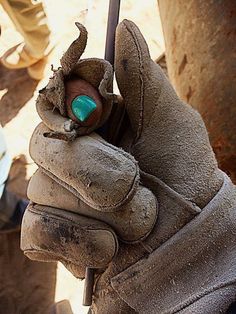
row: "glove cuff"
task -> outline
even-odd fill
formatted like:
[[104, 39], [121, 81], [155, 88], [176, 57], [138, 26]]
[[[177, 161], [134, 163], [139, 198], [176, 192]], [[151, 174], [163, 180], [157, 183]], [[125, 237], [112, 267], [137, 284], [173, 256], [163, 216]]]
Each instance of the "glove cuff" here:
[[[204, 298], [210, 298], [208, 301], [211, 306], [211, 313], [218, 313], [218, 308], [214, 308], [214, 303], [212, 298], [216, 299], [220, 289], [226, 289], [230, 285], [236, 284], [236, 255], [235, 238], [236, 226], [236, 189], [226, 174], [223, 174], [224, 182], [221, 188], [215, 196], [196, 217], [162, 245], [151, 253], [149, 257], [141, 260], [116, 276], [112, 278], [111, 282], [112, 286], [122, 299], [131, 307], [139, 312], [146, 313], [176, 313], [192, 305], [190, 313], [194, 313], [194, 303], [198, 302], [198, 310]], [[226, 310], [229, 305], [230, 299], [228, 296], [224, 298], [223, 292], [221, 302], [225, 307]]]

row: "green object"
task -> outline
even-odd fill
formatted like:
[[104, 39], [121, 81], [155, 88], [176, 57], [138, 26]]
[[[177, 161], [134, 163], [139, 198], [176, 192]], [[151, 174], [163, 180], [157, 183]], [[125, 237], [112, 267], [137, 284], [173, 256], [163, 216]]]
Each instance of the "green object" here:
[[73, 114], [77, 117], [76, 118], [83, 122], [88, 119], [90, 115], [97, 107], [96, 103], [95, 102], [91, 97], [85, 95], [81, 95], [79, 96], [78, 96], [73, 100], [71, 105]]

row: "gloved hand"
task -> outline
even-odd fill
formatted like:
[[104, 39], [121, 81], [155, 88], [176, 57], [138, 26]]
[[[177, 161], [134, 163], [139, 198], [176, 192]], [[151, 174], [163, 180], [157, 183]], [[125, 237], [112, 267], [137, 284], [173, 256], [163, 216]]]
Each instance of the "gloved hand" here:
[[[86, 30], [79, 24], [81, 32], [79, 39], [73, 42], [61, 60], [62, 67], [55, 71], [47, 86], [40, 93], [36, 103], [38, 112], [43, 121], [35, 130], [30, 143], [30, 154], [40, 168], [32, 178], [28, 188], [28, 195], [32, 202], [29, 206], [24, 219], [22, 235], [22, 248], [30, 258], [44, 260], [60, 260], [73, 272], [76, 277], [83, 278], [87, 267], [97, 268], [101, 271], [106, 268], [118, 251], [118, 241], [117, 236], [126, 243], [133, 243], [138, 242], [147, 237], [156, 222], [157, 214], [157, 202], [153, 193], [140, 184], [139, 166], [131, 155], [107, 142], [97, 134], [91, 132], [97, 127], [104, 123], [110, 113], [114, 96], [112, 92], [112, 69], [109, 63], [100, 59], [92, 59], [76, 60], [75, 55], [79, 59], [86, 44]], [[88, 123], [90, 117], [84, 121], [80, 121], [69, 107], [77, 97], [77, 93], [84, 97], [86, 93], [97, 104], [101, 101], [101, 107], [94, 124]], [[70, 123], [73, 128], [66, 128]]]
[[[235, 225], [236, 191], [229, 178], [219, 170], [209, 142], [207, 132], [199, 114], [189, 106], [180, 101], [159, 67], [151, 60], [146, 43], [137, 27], [130, 21], [125, 20], [118, 26], [116, 38], [116, 50], [115, 71], [119, 89], [124, 100], [130, 124], [122, 132], [119, 145], [124, 148], [125, 152], [107, 143], [96, 134], [77, 138], [70, 144], [42, 136], [46, 129], [44, 125], [38, 126], [31, 140], [31, 156], [41, 168], [33, 177], [29, 186], [28, 194], [33, 203], [29, 207], [24, 217], [22, 232], [22, 248], [29, 257], [44, 260], [60, 260], [77, 276], [83, 277], [85, 267], [89, 266], [101, 269], [94, 290], [94, 298], [91, 313], [205, 313], [209, 314], [225, 312], [236, 294]], [[156, 199], [158, 200], [159, 210], [156, 223]], [[140, 167], [140, 181], [137, 174]]]

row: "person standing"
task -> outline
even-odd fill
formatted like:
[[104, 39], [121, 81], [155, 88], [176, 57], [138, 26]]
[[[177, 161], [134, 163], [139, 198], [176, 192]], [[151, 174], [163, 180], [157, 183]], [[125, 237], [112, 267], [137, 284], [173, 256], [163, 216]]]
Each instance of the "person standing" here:
[[24, 38], [25, 41], [7, 50], [1, 59], [2, 64], [9, 69], [16, 69], [27, 68], [28, 73], [33, 79], [40, 80], [43, 76], [43, 70], [46, 64], [48, 54], [51, 52], [53, 46], [50, 43], [50, 35], [51, 33], [47, 24], [47, 18], [41, 1], [25, 0], [0, 0], [0, 3], [14, 24], [16, 28]]

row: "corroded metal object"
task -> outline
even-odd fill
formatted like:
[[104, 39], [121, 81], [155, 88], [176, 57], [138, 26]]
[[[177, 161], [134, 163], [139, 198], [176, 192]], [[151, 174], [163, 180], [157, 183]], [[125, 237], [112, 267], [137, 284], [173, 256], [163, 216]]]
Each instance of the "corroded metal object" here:
[[172, 0], [159, 0], [159, 6], [166, 45], [166, 56], [169, 76], [179, 96], [190, 104], [200, 112], [208, 129], [211, 143], [217, 158], [220, 167], [230, 175], [234, 182], [236, 181], [236, 87], [236, 2], [228, 0], [224, 1], [207, 1], [201, 0], [197, 1], [193, 0], [188, 1], [182, 0], [170, 1]]

